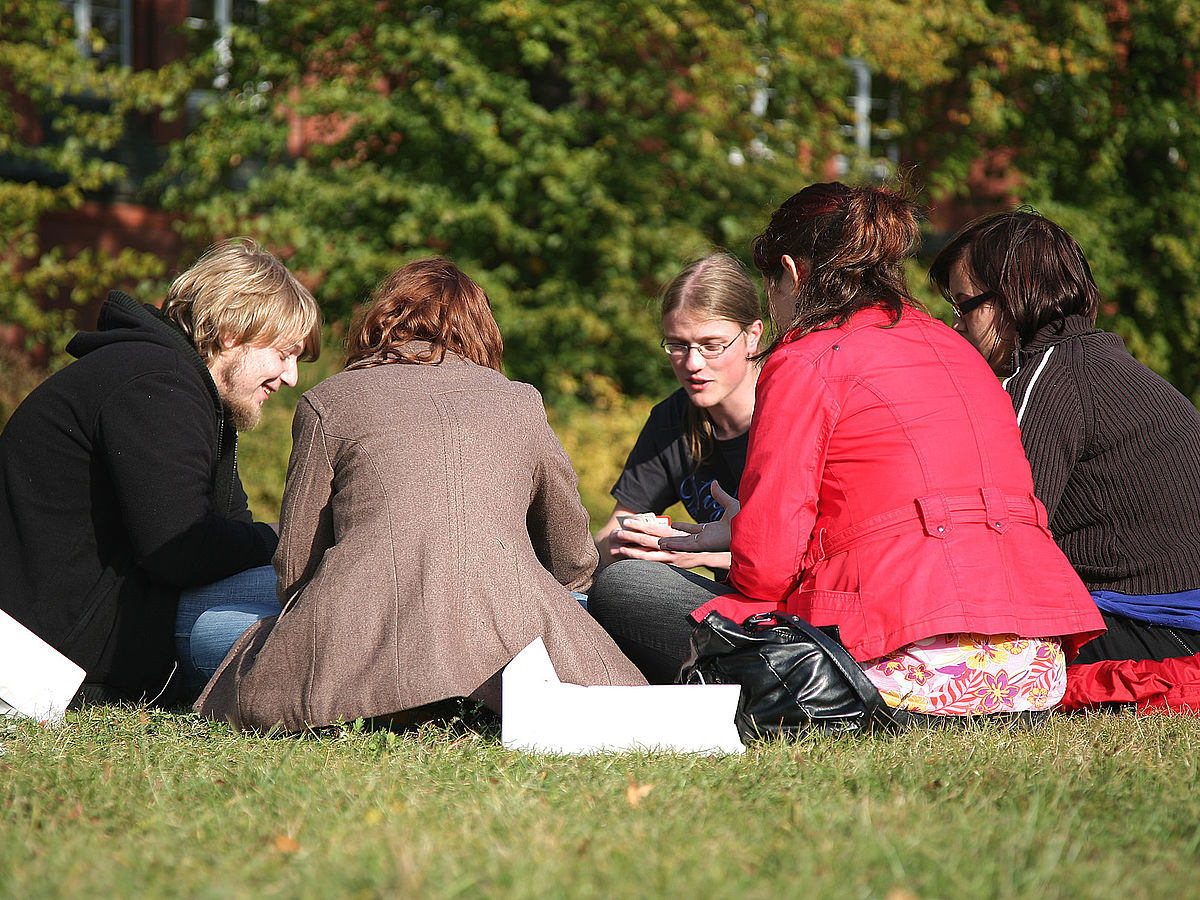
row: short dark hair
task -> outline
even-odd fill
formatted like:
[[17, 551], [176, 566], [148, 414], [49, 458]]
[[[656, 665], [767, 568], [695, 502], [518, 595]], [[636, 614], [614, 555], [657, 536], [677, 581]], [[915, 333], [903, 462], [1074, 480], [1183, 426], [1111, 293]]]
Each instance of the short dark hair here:
[[[347, 335], [348, 366], [362, 367], [390, 362], [436, 364], [443, 360], [449, 350], [479, 365], [500, 371], [503, 351], [502, 339], [484, 290], [452, 263], [444, 258], [431, 257], [413, 261], [392, 272], [374, 291], [371, 302], [356, 313]], [[417, 350], [404, 346], [413, 341], [424, 341], [430, 346]]]
[[950, 300], [949, 281], [951, 271], [960, 260], [964, 261], [973, 280], [980, 289], [991, 292], [1000, 311], [1014, 327], [1020, 344], [1025, 344], [1044, 326], [1072, 315], [1083, 315], [1095, 322], [1100, 296], [1089, 265], [1080, 247], [1062, 227], [1028, 207], [978, 217], [956, 232], [935, 258], [930, 268], [929, 279], [944, 297]]

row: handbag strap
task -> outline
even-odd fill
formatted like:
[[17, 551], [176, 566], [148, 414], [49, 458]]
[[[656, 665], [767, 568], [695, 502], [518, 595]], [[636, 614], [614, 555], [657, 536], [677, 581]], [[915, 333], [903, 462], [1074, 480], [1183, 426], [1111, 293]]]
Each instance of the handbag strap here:
[[843, 645], [832, 638], [821, 629], [795, 615], [774, 610], [749, 617], [743, 624], [743, 628], [771, 627], [768, 623], [790, 626], [803, 633], [821, 648], [850, 684], [862, 701], [870, 720], [891, 728], [901, 728], [900, 719], [884, 701], [881, 694]]

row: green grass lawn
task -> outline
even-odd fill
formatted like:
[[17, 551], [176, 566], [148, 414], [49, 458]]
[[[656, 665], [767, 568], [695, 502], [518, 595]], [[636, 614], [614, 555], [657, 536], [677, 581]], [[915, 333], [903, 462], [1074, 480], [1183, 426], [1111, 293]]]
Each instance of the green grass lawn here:
[[294, 897], [458, 896], [954, 898], [1188, 898], [1199, 894], [1200, 794], [1193, 787], [1200, 748], [1195, 718], [1065, 715], [1025, 733], [992, 726], [969, 730], [833, 738], [821, 736], [755, 746], [744, 756], [719, 758], [640, 754], [574, 758], [528, 756], [501, 748], [495, 721], [474, 715], [405, 732], [338, 730], [302, 738], [245, 736], [187, 714], [99, 706], [69, 714], [64, 727], [52, 730], [23, 722], [0, 734], [0, 894], [7, 897], [249, 896]]

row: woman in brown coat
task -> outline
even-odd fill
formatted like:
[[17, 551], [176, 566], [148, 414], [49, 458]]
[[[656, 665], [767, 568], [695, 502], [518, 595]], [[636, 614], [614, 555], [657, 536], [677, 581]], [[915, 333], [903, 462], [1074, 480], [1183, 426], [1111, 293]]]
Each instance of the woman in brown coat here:
[[540, 635], [562, 680], [580, 684], [643, 684], [644, 679], [570, 593], [588, 588], [597, 560], [571, 464], [550, 428], [537, 390], [500, 375], [502, 341], [483, 290], [445, 259], [425, 259], [408, 264], [387, 277], [350, 329], [347, 368], [306, 393], [296, 411], [276, 564], [283, 614], [255, 626], [235, 645], [195, 706], [198, 711], [246, 728], [297, 730], [399, 712], [449, 698], [470, 695], [498, 705], [497, 674], [519, 651]]

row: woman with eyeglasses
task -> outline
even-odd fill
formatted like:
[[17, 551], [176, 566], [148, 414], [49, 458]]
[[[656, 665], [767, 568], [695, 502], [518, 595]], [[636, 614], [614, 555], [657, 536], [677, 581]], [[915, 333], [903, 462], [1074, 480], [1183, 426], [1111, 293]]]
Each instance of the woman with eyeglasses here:
[[1177, 390], [1130, 355], [1119, 336], [1094, 327], [1101, 296], [1081, 248], [1061, 226], [1033, 212], [1019, 209], [975, 220], [956, 233], [934, 260], [929, 278], [955, 308], [954, 327], [979, 350], [1011, 395], [1038, 496], [1047, 508], [1051, 532], [1100, 606], [1108, 631], [1084, 646], [1068, 672], [1067, 708], [1122, 702], [1200, 710], [1200, 445], [1200, 412]]
[[739, 622], [756, 613], [783, 609], [819, 626], [831, 626], [889, 705], [912, 718], [1041, 713], [1056, 704], [1065, 690], [1065, 661], [1104, 626], [1084, 586], [1049, 534], [1008, 398], [974, 349], [920, 307], [907, 290], [903, 264], [919, 236], [914, 204], [902, 191], [830, 183], [811, 185], [785, 201], [753, 244], [754, 261], [763, 278], [777, 337], [764, 354], [740, 497], [724, 519], [662, 543], [670, 549], [732, 550], [728, 584], [720, 585], [656, 564], [618, 562], [599, 574], [588, 608], [652, 682], [672, 680], [687, 653], [692, 624], [714, 610]]
[[763, 331], [758, 293], [742, 265], [727, 253], [715, 253], [688, 264], [664, 289], [661, 302], [662, 344], [681, 387], [653, 409], [612, 491], [616, 501], [612, 514], [596, 536], [601, 566], [622, 558], [655, 560], [686, 568], [705, 566], [722, 573], [729, 567], [728, 553], [693, 553], [663, 550], [657, 543], [662, 536], [683, 533], [661, 524], [625, 518], [636, 513], [660, 513], [680, 501], [697, 524], [720, 518], [723, 499], [737, 495], [745, 461], [758, 369], [754, 359]]

